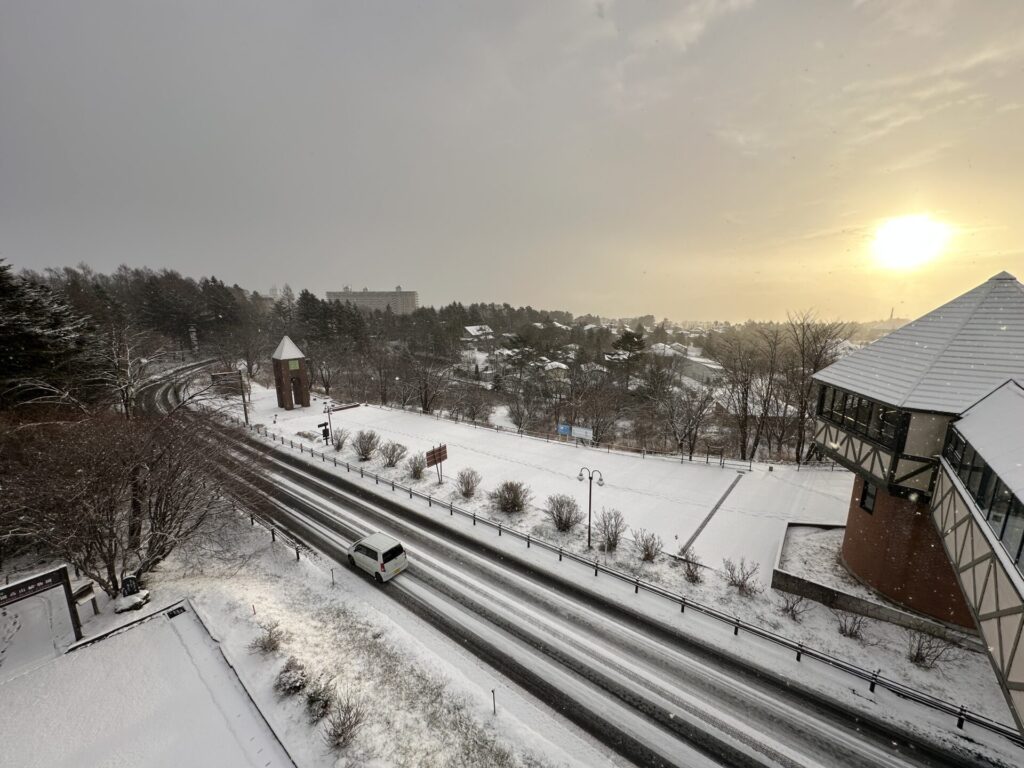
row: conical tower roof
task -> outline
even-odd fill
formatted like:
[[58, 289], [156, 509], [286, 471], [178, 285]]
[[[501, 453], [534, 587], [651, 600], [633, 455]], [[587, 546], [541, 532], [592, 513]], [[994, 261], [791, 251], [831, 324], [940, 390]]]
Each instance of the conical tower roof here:
[[912, 410], [958, 414], [1009, 378], [1024, 379], [1024, 286], [1012, 275], [1004, 271], [970, 291], [815, 374], [815, 379], [887, 404]]
[[305, 358], [305, 356], [293, 341], [286, 334], [277, 347], [272, 355], [272, 359], [282, 360], [299, 359]]

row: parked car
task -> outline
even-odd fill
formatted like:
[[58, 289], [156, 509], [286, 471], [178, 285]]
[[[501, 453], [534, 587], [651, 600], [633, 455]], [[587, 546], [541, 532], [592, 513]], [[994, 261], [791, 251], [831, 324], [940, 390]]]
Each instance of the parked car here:
[[378, 583], [386, 582], [405, 569], [408, 564], [407, 556], [401, 543], [396, 539], [383, 533], [377, 532], [355, 542], [347, 550], [348, 562], [352, 565], [373, 575]]

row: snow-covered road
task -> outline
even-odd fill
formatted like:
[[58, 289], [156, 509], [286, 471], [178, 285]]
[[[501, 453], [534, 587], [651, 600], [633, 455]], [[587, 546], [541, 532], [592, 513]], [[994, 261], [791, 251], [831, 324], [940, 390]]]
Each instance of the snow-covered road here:
[[386, 587], [402, 603], [412, 600], [435, 610], [460, 631], [501, 649], [522, 667], [531, 669], [596, 716], [658, 753], [670, 764], [686, 753], [683, 764], [701, 764], [711, 757], [734, 764], [771, 765], [923, 765], [918, 755], [826, 711], [817, 710], [795, 697], [787, 697], [753, 675], [744, 675], [625, 622], [593, 604], [553, 592], [550, 583], [481, 556], [470, 547], [393, 516], [288, 465], [275, 463], [273, 477], [279, 491], [278, 513], [287, 515], [301, 538], [341, 546], [363, 531], [383, 530], [404, 540], [415, 563], [409, 573]]

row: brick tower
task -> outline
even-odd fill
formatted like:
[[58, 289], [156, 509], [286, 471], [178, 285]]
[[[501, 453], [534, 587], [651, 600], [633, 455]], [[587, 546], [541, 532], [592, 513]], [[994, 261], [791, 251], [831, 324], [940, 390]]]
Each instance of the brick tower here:
[[309, 377], [305, 356], [288, 336], [284, 336], [272, 356], [272, 360], [278, 405], [281, 409], [292, 410], [296, 405], [307, 408], [310, 404]]

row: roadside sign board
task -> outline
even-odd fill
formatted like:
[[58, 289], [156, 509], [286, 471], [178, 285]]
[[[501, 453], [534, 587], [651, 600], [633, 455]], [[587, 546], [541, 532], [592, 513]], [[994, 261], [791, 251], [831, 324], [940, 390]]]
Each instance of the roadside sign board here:
[[557, 430], [557, 434], [561, 436], [570, 436], [572, 433], [572, 428], [567, 424], [558, 424]]
[[[0, 607], [5, 607], [16, 603], [21, 600], [40, 594], [54, 588], [62, 588], [69, 612], [73, 631], [76, 640], [82, 640], [81, 628], [77, 610], [72, 595], [67, 565], [51, 571], [34, 575], [13, 583], [0, 587]], [[50, 620], [52, 625], [53, 618], [51, 615]]]
[[574, 438], [592, 441], [593, 439], [593, 432], [592, 428], [573, 426], [571, 429], [571, 434]]
[[428, 467], [439, 464], [448, 458], [446, 444], [436, 448], [432, 449], [426, 452], [426, 462]]

